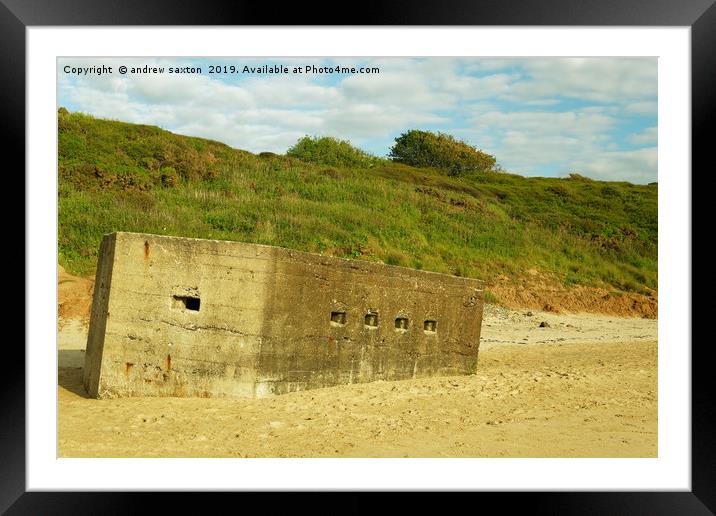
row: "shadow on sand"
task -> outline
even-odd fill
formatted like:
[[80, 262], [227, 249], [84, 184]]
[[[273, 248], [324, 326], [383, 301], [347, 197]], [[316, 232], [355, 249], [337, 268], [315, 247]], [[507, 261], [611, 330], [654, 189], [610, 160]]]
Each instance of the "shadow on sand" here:
[[[90, 398], [84, 387], [83, 382], [83, 370], [82, 365], [76, 365], [83, 363], [84, 357], [84, 352], [79, 350], [60, 350], [58, 353], [58, 383], [59, 387], [84, 398]], [[79, 361], [81, 356], [82, 362]]]

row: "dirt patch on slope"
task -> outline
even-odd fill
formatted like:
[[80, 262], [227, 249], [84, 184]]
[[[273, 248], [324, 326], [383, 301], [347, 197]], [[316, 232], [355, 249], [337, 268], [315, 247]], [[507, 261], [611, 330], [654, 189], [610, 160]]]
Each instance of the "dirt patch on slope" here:
[[515, 309], [527, 308], [557, 313], [575, 313], [586, 312], [629, 317], [658, 318], [658, 292], [654, 290], [647, 295], [638, 293], [614, 291], [603, 288], [578, 285], [565, 286], [544, 274], [531, 270], [529, 275], [517, 280], [503, 276], [488, 284], [486, 288], [493, 294], [501, 305]]
[[84, 324], [89, 321], [93, 293], [94, 279], [80, 277], [69, 274], [65, 270], [61, 265], [58, 265], [58, 313], [61, 328], [67, 319], [80, 319]]

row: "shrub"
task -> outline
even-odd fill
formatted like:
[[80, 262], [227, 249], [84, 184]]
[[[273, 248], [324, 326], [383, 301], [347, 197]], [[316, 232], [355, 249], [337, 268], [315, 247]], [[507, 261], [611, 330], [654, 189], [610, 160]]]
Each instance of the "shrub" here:
[[620, 197], [620, 193], [619, 190], [610, 185], [606, 185], [601, 188], [601, 193], [603, 197], [609, 198]]
[[547, 187], [546, 190], [549, 192], [560, 198], [566, 198], [570, 197], [569, 191], [564, 187], [558, 184]]
[[152, 157], [144, 157], [140, 159], [139, 160], [139, 165], [143, 168], [147, 169], [148, 170], [156, 170], [159, 166], [159, 161]]
[[594, 182], [594, 180], [588, 177], [582, 175], [576, 172], [571, 172], [568, 177], [570, 180], [584, 182]]
[[484, 293], [484, 299], [485, 303], [494, 304], [498, 304], [498, 300], [494, 293], [490, 292], [492, 291], [485, 290]]
[[394, 161], [417, 167], [430, 167], [448, 170], [449, 175], [461, 175], [467, 172], [492, 170], [496, 163], [495, 157], [481, 151], [470, 145], [447, 134], [416, 130], [410, 130], [396, 139], [389, 156]]
[[172, 167], [165, 167], [160, 170], [161, 176], [161, 182], [163, 187], [173, 187], [177, 185], [179, 181], [179, 176], [176, 170]]
[[305, 136], [287, 151], [286, 155], [302, 161], [333, 166], [364, 168], [370, 168], [379, 163], [380, 159], [354, 147], [347, 141], [329, 137], [313, 137]]

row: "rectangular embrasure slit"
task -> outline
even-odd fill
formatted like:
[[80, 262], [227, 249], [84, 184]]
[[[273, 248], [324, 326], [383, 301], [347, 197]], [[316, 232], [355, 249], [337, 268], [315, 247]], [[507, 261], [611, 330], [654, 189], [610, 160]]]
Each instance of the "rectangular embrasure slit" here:
[[173, 298], [173, 308], [184, 309], [194, 311], [199, 311], [200, 307], [200, 298], [196, 297], [188, 296], [178, 296], [174, 295]]
[[369, 328], [377, 328], [378, 326], [378, 314], [376, 313], [371, 312], [365, 315], [365, 326]]
[[337, 326], [344, 326], [346, 323], [346, 313], [344, 312], [333, 312], [332, 311], [330, 320], [332, 325]]

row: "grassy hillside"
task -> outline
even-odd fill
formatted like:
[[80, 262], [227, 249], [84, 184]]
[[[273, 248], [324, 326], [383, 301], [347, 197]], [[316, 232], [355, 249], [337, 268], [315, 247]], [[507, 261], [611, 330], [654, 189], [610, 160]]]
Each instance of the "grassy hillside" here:
[[493, 172], [451, 177], [438, 170], [415, 168], [386, 161], [369, 169], [329, 167], [270, 153], [256, 155], [204, 139], [179, 136], [155, 127], [99, 119], [59, 110], [59, 263], [74, 274], [93, 274], [101, 235], [120, 230], [192, 237], [246, 241], [492, 280], [501, 275], [520, 277], [530, 268], [555, 275], [563, 284], [584, 284], [638, 292], [657, 288], [657, 187], [595, 181], [577, 176], [563, 179], [531, 178]]

